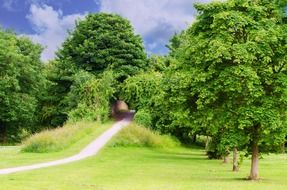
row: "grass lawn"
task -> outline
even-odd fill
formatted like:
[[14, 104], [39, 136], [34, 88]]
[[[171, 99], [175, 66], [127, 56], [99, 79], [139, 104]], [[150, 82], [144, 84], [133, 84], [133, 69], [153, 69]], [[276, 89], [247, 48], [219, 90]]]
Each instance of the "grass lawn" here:
[[[63, 151], [58, 152], [46, 153], [28, 153], [20, 152], [21, 147], [19, 146], [0, 146], [0, 169], [11, 167], [44, 162], [62, 158], [67, 157], [73, 155], [77, 153], [84, 147], [110, 127], [112, 126], [113, 122], [109, 122], [103, 125], [95, 124], [95, 127], [91, 133], [91, 134], [87, 135], [76, 143], [71, 146]], [[1, 185], [0, 186], [0, 190], [2, 190]]]
[[[226, 165], [219, 160], [207, 160], [203, 150], [195, 148], [192, 149], [180, 147], [171, 150], [131, 147], [106, 147], [96, 157], [92, 157], [85, 160], [65, 165], [9, 175], [0, 175], [1, 186], [0, 190], [194, 190], [205, 190], [210, 189], [223, 190], [227, 190], [231, 189], [236, 190], [268, 190], [272, 189], [277, 190], [287, 190], [287, 159], [286, 155], [269, 155], [260, 161], [260, 173], [262, 180], [254, 182], [243, 180], [249, 174], [249, 159], [244, 162], [240, 172], [236, 173], [231, 172], [231, 163]], [[8, 163], [8, 165], [16, 165], [23, 162], [19, 160], [25, 158], [25, 163], [28, 159], [37, 160], [44, 157], [37, 154], [31, 154], [27, 159], [27, 154], [22, 155], [18, 154], [10, 160], [8, 156], [3, 155], [3, 151], [0, 151], [1, 167]], [[55, 155], [44, 155], [50, 158]], [[13, 152], [13, 149], [9, 151]], [[67, 152], [61, 154], [67, 154]]]

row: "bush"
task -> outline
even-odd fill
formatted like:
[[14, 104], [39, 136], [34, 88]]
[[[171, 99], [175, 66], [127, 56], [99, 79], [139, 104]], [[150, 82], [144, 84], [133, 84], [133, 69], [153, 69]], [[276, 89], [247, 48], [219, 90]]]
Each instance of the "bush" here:
[[76, 108], [76, 109], [71, 110], [68, 115], [69, 117], [69, 122], [76, 122], [81, 120], [90, 121], [95, 121], [98, 116], [99, 118], [99, 113], [96, 113], [94, 109], [84, 103], [79, 103]]
[[213, 136], [209, 142], [207, 143], [206, 152], [207, 155], [209, 159], [220, 159], [224, 157], [226, 155], [228, 155], [228, 152], [220, 148], [220, 141], [221, 139], [217, 136]]
[[146, 110], [140, 110], [137, 112], [136, 113], [134, 117], [134, 121], [138, 124], [145, 127], [151, 127], [152, 123], [152, 118], [150, 112]]
[[207, 145], [208, 137], [203, 135], [197, 135], [195, 144], [201, 147], [203, 147], [207, 148], [206, 145]]
[[82, 84], [73, 86], [71, 91], [68, 97], [72, 103], [76, 99], [78, 99], [77, 105], [75, 109], [71, 110], [68, 115], [69, 117], [69, 121], [74, 122], [80, 121], [82, 120], [103, 122], [107, 120], [110, 113], [110, 99], [112, 98], [114, 91], [113, 85], [114, 83], [114, 77], [112, 71], [107, 71], [102, 74], [101, 78], [97, 78], [93, 77], [89, 80]]
[[178, 146], [179, 146], [180, 143], [175, 139], [167, 135], [158, 135], [160, 134], [154, 132], [149, 129], [142, 127], [139, 126], [133, 123], [134, 124], [131, 124], [127, 127], [122, 130], [114, 139], [110, 144], [110, 146], [115, 147], [123, 146], [124, 147], [130, 147], [128, 146], [137, 147], [143, 147], [162, 148], [172, 148]]
[[55, 152], [60, 151], [67, 148], [79, 140], [83, 137], [89, 134], [93, 131], [94, 124], [85, 122], [78, 122], [80, 123], [72, 124], [68, 124], [63, 127], [51, 130], [46, 130], [40, 133], [35, 134], [23, 142], [21, 151], [25, 152], [31, 152], [38, 153]]

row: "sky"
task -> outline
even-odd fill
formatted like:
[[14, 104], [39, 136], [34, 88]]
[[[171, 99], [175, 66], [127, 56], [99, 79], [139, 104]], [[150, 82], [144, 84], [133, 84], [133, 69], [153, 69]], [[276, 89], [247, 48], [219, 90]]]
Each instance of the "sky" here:
[[136, 33], [142, 36], [146, 50], [150, 54], [166, 54], [169, 50], [165, 47], [169, 40], [175, 33], [187, 28], [194, 20], [196, 15], [196, 11], [193, 7], [193, 3], [197, 2], [204, 3], [212, 1], [210, 0], [0, 0], [0, 27], [13, 30], [18, 34], [31, 38], [34, 42], [39, 43], [45, 48], [42, 54], [42, 60], [47, 61], [55, 58], [55, 52], [61, 45], [67, 36], [69, 31], [73, 30], [76, 20], [84, 19], [85, 15], [89, 13], [105, 12], [118, 14], [130, 20], [134, 28]]

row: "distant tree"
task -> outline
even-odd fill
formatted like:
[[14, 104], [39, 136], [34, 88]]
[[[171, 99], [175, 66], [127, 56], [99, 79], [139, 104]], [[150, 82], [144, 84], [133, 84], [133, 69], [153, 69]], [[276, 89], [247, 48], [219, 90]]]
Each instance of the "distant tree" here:
[[76, 23], [76, 27], [74, 31], [72, 31], [67, 39], [63, 44], [63, 47], [58, 51], [58, 60], [69, 62], [84, 70], [92, 72], [96, 74], [104, 72], [108, 68], [113, 70], [116, 78], [119, 82], [123, 82], [127, 77], [135, 74], [146, 67], [146, 56], [143, 45], [142, 40], [139, 35], [135, 35], [132, 27], [129, 21], [117, 15], [103, 13], [99, 13], [87, 15], [85, 19]]
[[259, 178], [259, 150], [268, 152], [275, 147], [280, 145], [285, 141], [286, 131], [287, 79], [286, 65], [287, 61], [287, 28], [285, 22], [285, 9], [286, 1], [274, 0], [259, 0], [255, 1], [243, 0], [230, 0], [222, 2], [215, 2], [207, 4], [195, 4], [199, 14], [196, 21], [186, 32], [184, 42], [177, 51], [178, 58], [182, 65], [182, 69], [190, 73], [190, 91], [191, 99], [197, 109], [190, 113], [189, 120], [209, 130], [214, 135], [227, 125], [238, 134], [244, 134], [248, 139], [244, 145], [252, 157], [250, 179], [255, 180]]
[[13, 141], [18, 140], [19, 131], [24, 128], [28, 127], [37, 122], [39, 114], [39, 99], [42, 94], [42, 90], [45, 84], [42, 72], [42, 64], [40, 60], [42, 49], [40, 45], [34, 44], [27, 38], [17, 36], [13, 33], [4, 31], [0, 28], [0, 142], [5, 142], [9, 140]]

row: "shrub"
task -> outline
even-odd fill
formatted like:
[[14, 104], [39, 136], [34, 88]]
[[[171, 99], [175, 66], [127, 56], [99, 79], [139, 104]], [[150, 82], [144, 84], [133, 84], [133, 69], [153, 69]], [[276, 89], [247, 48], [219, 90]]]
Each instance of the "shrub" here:
[[73, 87], [70, 93], [69, 92], [70, 101], [75, 101], [75, 97], [78, 99], [78, 103], [75, 109], [71, 110], [68, 115], [69, 115], [69, 121], [74, 122], [80, 121], [82, 120], [103, 122], [107, 120], [109, 115], [110, 105], [110, 99], [112, 98], [114, 91], [113, 85], [114, 83], [114, 77], [112, 71], [107, 71], [102, 74], [101, 78], [97, 78], [93, 77], [87, 81], [83, 84], [76, 86], [71, 86]]
[[221, 149], [219, 145], [220, 145], [220, 138], [217, 136], [213, 136], [209, 142], [207, 143], [206, 152], [207, 155], [209, 159], [220, 159], [224, 157], [227, 153], [225, 150]]
[[69, 115], [69, 122], [76, 122], [80, 120], [91, 121], [97, 120], [96, 119], [99, 113], [96, 113], [94, 109], [93, 109], [89, 106], [84, 103], [79, 103], [76, 108], [76, 109], [71, 110], [68, 115]]
[[162, 148], [172, 148], [178, 146], [179, 146], [180, 143], [175, 139], [167, 135], [159, 135], [158, 133], [154, 132], [149, 129], [142, 127], [139, 126], [133, 123], [134, 124], [131, 124], [127, 127], [122, 130], [113, 140], [110, 144], [110, 146], [115, 147], [124, 146], [122, 147], [127, 147], [131, 146], [136, 147], [143, 147]]
[[138, 124], [142, 126], [149, 127], [151, 127], [152, 123], [152, 118], [150, 112], [146, 110], [140, 110], [137, 112], [136, 113], [134, 117], [134, 121]]
[[52, 130], [46, 130], [40, 133], [35, 134], [23, 142], [21, 151], [25, 152], [43, 153], [48, 152], [55, 152], [60, 151], [67, 148], [79, 140], [83, 137], [91, 133], [92, 133], [94, 125], [91, 123], [83, 122], [79, 122], [75, 124], [68, 124], [63, 127], [54, 129]]

